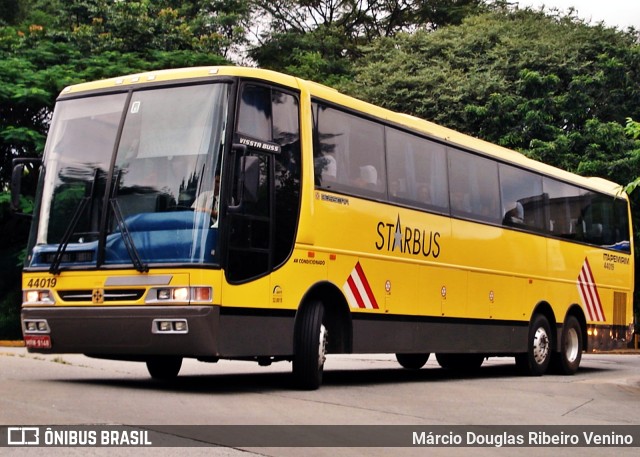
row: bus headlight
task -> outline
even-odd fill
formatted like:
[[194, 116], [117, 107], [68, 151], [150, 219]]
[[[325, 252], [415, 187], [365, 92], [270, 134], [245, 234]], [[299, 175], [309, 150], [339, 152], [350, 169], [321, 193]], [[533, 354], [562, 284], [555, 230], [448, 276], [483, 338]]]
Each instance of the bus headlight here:
[[23, 294], [23, 304], [31, 304], [50, 305], [54, 304], [54, 300], [51, 291], [47, 290], [25, 290]]
[[179, 303], [183, 304], [188, 303], [211, 303], [213, 295], [211, 287], [200, 286], [202, 287], [164, 287], [150, 290], [145, 303], [157, 303], [168, 304]]
[[177, 288], [173, 290], [173, 299], [177, 301], [186, 301], [190, 299], [189, 289], [185, 287], [180, 287], [182, 288]]

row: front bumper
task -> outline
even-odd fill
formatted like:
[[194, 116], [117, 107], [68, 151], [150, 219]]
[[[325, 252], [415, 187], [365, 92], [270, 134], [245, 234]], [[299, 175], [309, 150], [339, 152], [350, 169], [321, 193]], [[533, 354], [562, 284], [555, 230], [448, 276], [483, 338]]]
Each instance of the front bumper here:
[[[27, 343], [29, 339], [46, 339], [49, 343], [29, 347], [29, 352], [48, 353], [79, 353], [106, 357], [110, 356], [133, 359], [150, 355], [174, 355], [186, 357], [214, 357], [218, 355], [218, 342], [220, 311], [219, 306], [132, 306], [86, 307], [24, 307], [21, 314], [23, 334]], [[159, 322], [186, 322], [186, 326], [182, 325], [177, 329], [159, 330]], [[26, 324], [28, 321], [46, 322], [46, 330], [28, 331]]]

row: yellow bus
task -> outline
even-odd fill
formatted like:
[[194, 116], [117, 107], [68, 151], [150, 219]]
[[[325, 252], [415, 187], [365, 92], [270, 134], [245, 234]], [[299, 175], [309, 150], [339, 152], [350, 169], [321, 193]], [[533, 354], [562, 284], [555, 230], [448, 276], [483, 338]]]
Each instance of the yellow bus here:
[[567, 375], [577, 372], [583, 351], [601, 351], [626, 345], [633, 331], [633, 248], [628, 201], [616, 184], [601, 179], [580, 177], [529, 159], [520, 154], [407, 115], [394, 113], [355, 99], [318, 84], [266, 70], [234, 67], [205, 67], [151, 72], [72, 86], [64, 89], [57, 100], [45, 149], [23, 277], [22, 327], [28, 351], [46, 353], [81, 353], [94, 357], [146, 362], [151, 377], [165, 379], [177, 376], [184, 357], [213, 363], [221, 359], [255, 360], [262, 365], [289, 360], [298, 386], [312, 390], [321, 384], [326, 353], [390, 353], [407, 369], [420, 369], [433, 352], [442, 368], [477, 369], [487, 357], [510, 356], [525, 374], [541, 375], [550, 369]]

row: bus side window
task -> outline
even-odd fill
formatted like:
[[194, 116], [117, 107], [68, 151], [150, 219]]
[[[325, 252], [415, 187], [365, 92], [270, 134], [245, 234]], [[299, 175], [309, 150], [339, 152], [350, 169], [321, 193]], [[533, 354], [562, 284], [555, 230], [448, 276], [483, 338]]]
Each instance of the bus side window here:
[[452, 215], [490, 222], [498, 223], [502, 221], [497, 163], [488, 159], [463, 152], [452, 148], [448, 148], [449, 166], [449, 178], [451, 197], [451, 207]]
[[445, 146], [430, 140], [389, 127], [386, 128], [386, 147], [389, 188], [390, 201], [448, 213], [449, 199], [447, 176], [447, 162]]
[[384, 126], [379, 123], [313, 102], [314, 124], [314, 158], [315, 182], [319, 187], [367, 197], [379, 198], [386, 194], [386, 180], [384, 150]]
[[499, 164], [500, 186], [503, 216], [502, 225], [529, 229], [540, 232], [545, 230], [544, 195], [542, 185], [542, 177], [534, 173], [505, 164]]
[[578, 220], [580, 216], [580, 206], [575, 203], [580, 199], [580, 190], [578, 187], [549, 178], [543, 177], [543, 187], [544, 193], [548, 195], [546, 206], [549, 222], [549, 231], [552, 235], [567, 239], [576, 239], [578, 231]]

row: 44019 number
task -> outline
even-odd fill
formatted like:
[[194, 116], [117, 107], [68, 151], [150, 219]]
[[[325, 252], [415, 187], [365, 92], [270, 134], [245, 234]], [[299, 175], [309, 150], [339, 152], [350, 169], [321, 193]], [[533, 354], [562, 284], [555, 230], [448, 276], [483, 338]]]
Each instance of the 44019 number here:
[[47, 277], [41, 278], [32, 278], [28, 281], [27, 286], [29, 288], [55, 288], [57, 282], [57, 278]]

